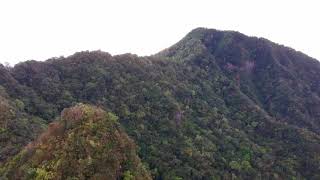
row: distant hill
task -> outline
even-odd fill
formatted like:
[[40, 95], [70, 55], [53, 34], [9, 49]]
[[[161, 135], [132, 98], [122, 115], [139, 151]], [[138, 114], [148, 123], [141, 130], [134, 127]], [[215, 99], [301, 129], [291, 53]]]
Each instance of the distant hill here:
[[[137, 153], [146, 168], [150, 172], [153, 179], [314, 179], [320, 179], [320, 62], [304, 54], [261, 38], [251, 37], [232, 31], [221, 31], [197, 27], [176, 44], [152, 56], [144, 57], [128, 54], [113, 56], [102, 51], [80, 52], [68, 57], [53, 58], [44, 62], [28, 61], [18, 64], [12, 68], [0, 67], [0, 81], [1, 89], [6, 92], [5, 98], [11, 108], [17, 109], [12, 113], [22, 112], [26, 121], [12, 121], [12, 124], [23, 127], [43, 127], [56, 120], [63, 109], [82, 103], [95, 105], [118, 116], [122, 128], [137, 145]], [[32, 128], [27, 132], [10, 129], [2, 125], [2, 132], [9, 132], [15, 134], [9, 137], [21, 137], [18, 132], [23, 132], [22, 141], [17, 142], [17, 148], [12, 148], [10, 141], [1, 141], [1, 148], [15, 149], [10, 153], [1, 153], [2, 169], [8, 169], [8, 164], [16, 162], [17, 153], [43, 131], [41, 128]], [[37, 156], [32, 156], [26, 164], [11, 166], [23, 170]], [[77, 157], [78, 151], [66, 151], [65, 155]], [[102, 165], [90, 170], [94, 173], [97, 168], [106, 167]], [[68, 139], [61, 139], [57, 142], [63, 144]], [[96, 137], [86, 133], [85, 137]], [[10, 118], [3, 118], [7, 122]], [[76, 169], [82, 168], [75, 165]]]

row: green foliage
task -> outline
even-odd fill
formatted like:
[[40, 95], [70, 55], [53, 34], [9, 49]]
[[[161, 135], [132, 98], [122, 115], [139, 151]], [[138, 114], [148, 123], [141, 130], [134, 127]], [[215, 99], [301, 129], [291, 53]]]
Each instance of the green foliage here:
[[15, 100], [15, 104], [19, 111], [20, 109], [20, 111], [23, 110], [24, 110], [25, 105], [24, 104], [21, 100], [17, 99]]
[[29, 142], [33, 140], [45, 127], [45, 122], [43, 122], [41, 118], [38, 118], [31, 116], [24, 112], [24, 107], [23, 103], [19, 100], [14, 100], [9, 97], [8, 98], [4, 92], [4, 97], [0, 96], [0, 156], [0, 164], [13, 155], [19, 152], [21, 148]]
[[[11, 179], [23, 179], [27, 178], [34, 179], [62, 179], [75, 178], [79, 179], [88, 178], [102, 178], [119, 179], [123, 173], [123, 179], [151, 179], [150, 175], [143, 166], [136, 154], [136, 148], [132, 141], [121, 129], [118, 123], [116, 123], [117, 116], [109, 112], [107, 113], [98, 108], [82, 104], [78, 104], [77, 106], [64, 110], [60, 121], [50, 124], [48, 130], [41, 135], [35, 142], [26, 147], [26, 151], [23, 151], [10, 161], [4, 165], [2, 172], [3, 177]], [[72, 125], [67, 127], [64, 124], [71, 121]]]
[[132, 175], [130, 171], [125, 171], [123, 176], [123, 180], [134, 180], [134, 176]]
[[241, 167], [240, 163], [239, 163], [236, 161], [231, 161], [229, 164], [230, 168], [234, 170], [240, 171]]
[[[59, 152], [43, 166], [36, 167], [48, 172], [61, 168], [68, 173], [77, 168], [90, 177], [103, 165], [103, 161], [89, 152], [94, 152], [111, 162], [122, 162], [120, 157], [131, 157], [131, 147], [116, 156], [104, 156], [118, 145], [116, 141], [104, 142], [105, 132], [114, 133], [113, 140], [119, 140], [120, 145], [128, 144], [129, 139], [121, 136], [125, 130], [138, 146], [137, 152], [143, 162], [150, 170], [155, 179], [171, 179], [175, 178], [190, 179], [287, 179], [295, 177], [299, 179], [319, 179], [320, 155], [319, 151], [320, 141], [320, 67], [320, 63], [303, 54], [263, 39], [248, 37], [236, 32], [227, 32], [198, 28], [190, 33], [178, 43], [155, 56], [141, 57], [129, 54], [115, 56], [99, 51], [77, 53], [69, 57], [52, 59], [45, 62], [28, 61], [17, 65], [9, 71], [0, 67], [0, 94], [6, 101], [2, 115], [0, 138], [1, 145], [0, 154], [3, 162], [17, 153], [40, 132], [44, 125], [42, 118], [48, 124], [56, 119], [60, 111], [79, 102], [94, 104], [113, 113], [106, 113], [107, 124], [96, 122], [96, 118], [91, 118], [87, 121], [85, 117], [95, 117], [96, 111], [82, 104], [83, 110], [76, 109], [62, 114], [61, 123], [51, 124], [49, 136], [42, 136], [42, 140], [58, 146], [51, 149], [43, 149], [43, 152]], [[120, 176], [130, 178], [138, 171], [144, 172], [142, 165], [131, 160], [121, 165], [122, 169]], [[42, 162], [43, 155], [39, 153], [31, 157], [33, 163]], [[102, 127], [120, 126], [124, 127], [111, 132]], [[12, 167], [21, 167], [13, 157]], [[74, 174], [70, 173], [67, 178], [75, 178]], [[138, 170], [132, 170], [132, 166], [139, 166]], [[128, 139], [122, 144], [122, 139]]]

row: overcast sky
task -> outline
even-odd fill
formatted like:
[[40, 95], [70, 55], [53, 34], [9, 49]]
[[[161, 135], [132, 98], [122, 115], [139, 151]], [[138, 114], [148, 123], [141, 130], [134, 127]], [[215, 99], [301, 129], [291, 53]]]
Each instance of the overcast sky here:
[[78, 51], [89, 50], [103, 50], [112, 54], [133, 53], [140, 55], [150, 55], [174, 44], [195, 27], [204, 27], [225, 30], [235, 30], [251, 36], [264, 37], [272, 41], [288, 46], [305, 53], [312, 57], [320, 59], [320, 4], [318, 0], [240, 0], [222, 0], [218, 1], [212, 0], [157, 0], [49, 0], [0, 0], [0, 63], [8, 62], [12, 64], [31, 59], [42, 60], [63, 55], [68, 56]]

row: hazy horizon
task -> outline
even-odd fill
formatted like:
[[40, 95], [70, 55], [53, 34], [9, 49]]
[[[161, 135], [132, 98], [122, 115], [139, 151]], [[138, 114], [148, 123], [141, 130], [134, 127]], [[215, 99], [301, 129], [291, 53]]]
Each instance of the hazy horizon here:
[[194, 28], [201, 27], [217, 29], [238, 31], [249, 36], [262, 37], [302, 52], [316, 59], [320, 60], [320, 48], [317, 44], [320, 40], [320, 26], [316, 23], [320, 13], [317, 9], [318, 1], [275, 1], [259, 2], [250, 0], [242, 1], [209, 1], [205, 0], [195, 1], [156, 1], [152, 2], [144, 0], [134, 1], [101, 1], [97, 0], [91, 1], [77, 1], [73, 0], [67, 1], [42, 1], [38, 0], [22, 1], [14, 0], [0, 3], [0, 20], [1, 24], [0, 33], [0, 63], [8, 62], [12, 65], [22, 61], [33, 59], [42, 61], [52, 57], [67, 56], [79, 51], [92, 50], [102, 50], [114, 54], [132, 53], [141, 56], [154, 54], [176, 43]]

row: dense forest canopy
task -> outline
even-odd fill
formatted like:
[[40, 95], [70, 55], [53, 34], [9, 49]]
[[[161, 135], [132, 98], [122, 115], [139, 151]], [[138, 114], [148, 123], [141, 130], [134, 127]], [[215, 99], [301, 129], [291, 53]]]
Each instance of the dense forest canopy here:
[[[39, 172], [50, 179], [52, 173], [57, 173], [42, 163], [40, 154], [34, 153], [20, 161], [24, 154], [24, 146], [31, 142], [37, 145], [37, 136], [50, 130], [50, 123], [61, 122], [60, 111], [71, 106], [79, 107], [79, 103], [96, 105], [92, 110], [111, 112], [118, 117], [118, 125], [124, 136], [117, 136], [116, 140], [122, 140], [132, 146], [133, 158], [140, 169], [122, 169], [116, 172], [126, 173], [126, 178], [145, 177], [162, 180], [171, 179], [320, 179], [320, 63], [304, 54], [261, 38], [249, 37], [237, 32], [197, 28], [191, 32], [178, 43], [152, 56], [144, 57], [128, 54], [114, 56], [102, 51], [80, 52], [68, 57], [53, 58], [44, 62], [32, 61], [20, 63], [11, 68], [0, 66], [0, 172], [3, 177], [11, 178], [12, 167], [20, 169], [22, 177], [30, 167], [30, 174]], [[49, 135], [49, 139], [58, 141], [57, 145], [65, 148], [74, 147], [69, 137], [57, 139]], [[80, 156], [91, 152], [67, 151], [62, 156]], [[39, 145], [34, 146], [49, 156], [51, 152]], [[81, 134], [85, 138], [95, 138], [90, 132]], [[107, 163], [95, 168], [106, 168], [113, 165]], [[120, 151], [117, 157], [125, 157], [124, 152]], [[111, 177], [125, 177], [120, 173]], [[103, 122], [100, 128], [109, 128]], [[86, 132], [86, 126], [77, 127]], [[81, 144], [91, 148], [89, 142]], [[54, 162], [62, 157], [50, 158]], [[74, 133], [72, 128], [65, 133]], [[74, 165], [80, 169], [85, 166]], [[102, 139], [97, 140], [103, 144]], [[116, 133], [114, 129], [110, 133]]]
[[108, 176], [108, 179], [131, 179], [144, 180], [151, 179], [150, 175], [144, 167], [136, 154], [136, 148], [132, 141], [122, 130], [119, 125], [117, 116], [110, 112], [105, 112], [98, 108], [82, 104], [79, 104], [74, 107], [63, 110], [60, 118], [54, 122], [50, 124], [48, 129], [38, 137], [36, 141], [30, 143], [9, 163], [5, 167], [2, 172], [6, 178], [13, 179], [104, 179]]

